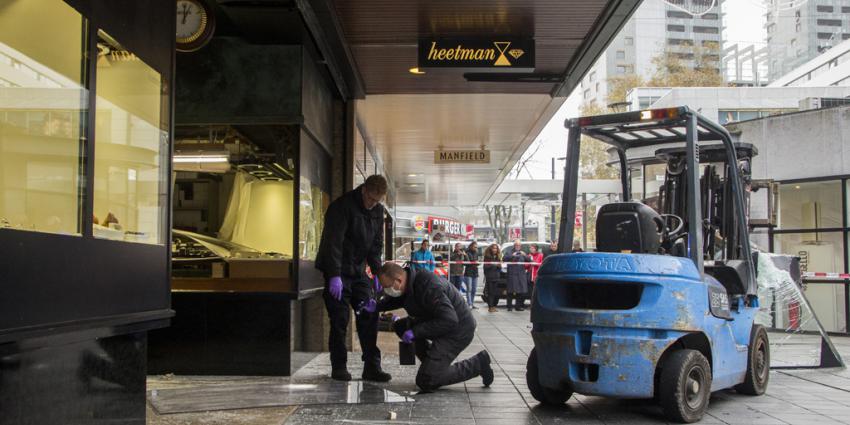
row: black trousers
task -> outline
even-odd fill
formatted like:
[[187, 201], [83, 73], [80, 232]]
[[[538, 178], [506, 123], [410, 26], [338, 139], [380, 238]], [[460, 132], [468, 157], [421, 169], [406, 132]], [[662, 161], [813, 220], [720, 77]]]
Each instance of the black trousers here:
[[489, 279], [485, 277], [485, 282], [487, 294], [487, 298], [488, 307], [493, 307], [497, 306], [500, 293], [499, 286], [498, 288], [499, 279]]
[[[372, 283], [367, 277], [357, 278], [342, 276], [343, 285], [342, 300], [337, 300], [331, 296], [326, 285], [323, 296], [330, 321], [329, 349], [332, 369], [345, 369], [347, 365], [347, 351], [345, 340], [350, 317], [350, 309], [357, 309], [360, 304], [370, 299], [373, 295]], [[377, 346], [378, 322], [378, 313], [361, 312], [355, 316], [357, 334], [363, 351], [362, 359], [365, 369], [380, 370], [381, 366], [381, 353]]]
[[474, 337], [475, 322], [471, 320], [466, 323], [461, 323], [454, 331], [449, 334], [433, 340], [415, 339], [416, 354], [421, 363], [416, 378], [416, 384], [422, 390], [427, 392], [435, 390], [440, 387], [466, 381], [480, 375], [483, 367], [480, 353], [474, 356], [456, 363], [452, 363], [457, 357], [471, 342]]

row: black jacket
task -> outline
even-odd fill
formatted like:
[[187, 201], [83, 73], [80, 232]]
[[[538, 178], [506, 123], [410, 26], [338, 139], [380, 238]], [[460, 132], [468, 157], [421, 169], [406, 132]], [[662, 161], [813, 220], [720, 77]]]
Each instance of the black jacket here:
[[370, 210], [365, 209], [362, 196], [363, 184], [332, 202], [325, 215], [325, 223], [315, 264], [316, 268], [324, 272], [326, 277], [343, 276], [360, 277], [364, 275], [366, 262], [374, 273], [381, 268], [381, 256], [383, 248], [383, 236], [385, 209], [380, 203]]
[[[479, 264], [470, 264], [466, 265], [464, 275], [468, 277], [475, 277], [475, 278], [479, 277]], [[479, 258], [477, 250], [467, 249], [466, 254], [467, 252], [467, 257], [468, 261], [477, 262]]]
[[384, 296], [379, 303], [378, 311], [394, 310], [403, 307], [412, 319], [414, 336], [418, 338], [431, 339], [431, 340], [445, 336], [457, 330], [467, 330], [470, 326], [473, 330], [476, 324], [466, 300], [455, 287], [431, 272], [422, 270], [414, 271], [407, 268], [407, 286], [406, 291], [402, 296], [395, 298]]

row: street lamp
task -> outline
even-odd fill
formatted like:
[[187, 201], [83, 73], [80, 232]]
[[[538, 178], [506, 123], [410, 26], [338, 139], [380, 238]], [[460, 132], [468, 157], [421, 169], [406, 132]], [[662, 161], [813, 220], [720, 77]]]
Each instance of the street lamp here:
[[[550, 238], [553, 242], [556, 238], [555, 236], [556, 228], [555, 217], [556, 211], [556, 207], [553, 203], [550, 207], [550, 215], [551, 219], [550, 226]], [[566, 157], [562, 157], [556, 158], [553, 157], [551, 160], [551, 170], [552, 180], [555, 180], [556, 177], [555, 172], [555, 161], [557, 160], [561, 161], [562, 160], [566, 160]]]

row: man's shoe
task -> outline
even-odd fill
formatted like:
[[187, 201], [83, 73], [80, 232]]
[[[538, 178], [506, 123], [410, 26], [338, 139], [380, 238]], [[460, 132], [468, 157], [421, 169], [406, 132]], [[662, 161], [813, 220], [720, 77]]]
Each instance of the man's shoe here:
[[499, 310], [495, 307], [489, 307], [488, 310], [489, 313], [494, 313], [498, 311]]
[[364, 371], [362, 375], [362, 379], [370, 381], [381, 382], [387, 382], [391, 380], [391, 375], [379, 369], [375, 370], [364, 369]]
[[517, 311], [524, 311], [525, 309], [525, 307], [523, 306], [519, 306], [514, 309]]
[[485, 350], [479, 353], [481, 359], [482, 365], [482, 369], [481, 374], [484, 387], [489, 387], [493, 383], [494, 379], [494, 372], [491, 366], [491, 359], [488, 352]]
[[351, 381], [352, 377], [350, 373], [345, 369], [334, 369], [331, 374], [331, 378], [334, 380], [343, 381]]

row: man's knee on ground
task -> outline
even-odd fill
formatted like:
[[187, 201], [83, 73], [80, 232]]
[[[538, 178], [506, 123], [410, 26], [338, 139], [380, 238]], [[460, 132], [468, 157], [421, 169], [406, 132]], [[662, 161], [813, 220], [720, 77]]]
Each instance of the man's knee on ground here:
[[428, 374], [424, 373], [423, 374], [421, 369], [417, 374], [415, 382], [417, 386], [423, 391], [430, 392], [436, 390], [439, 386], [434, 385], [432, 377]]

